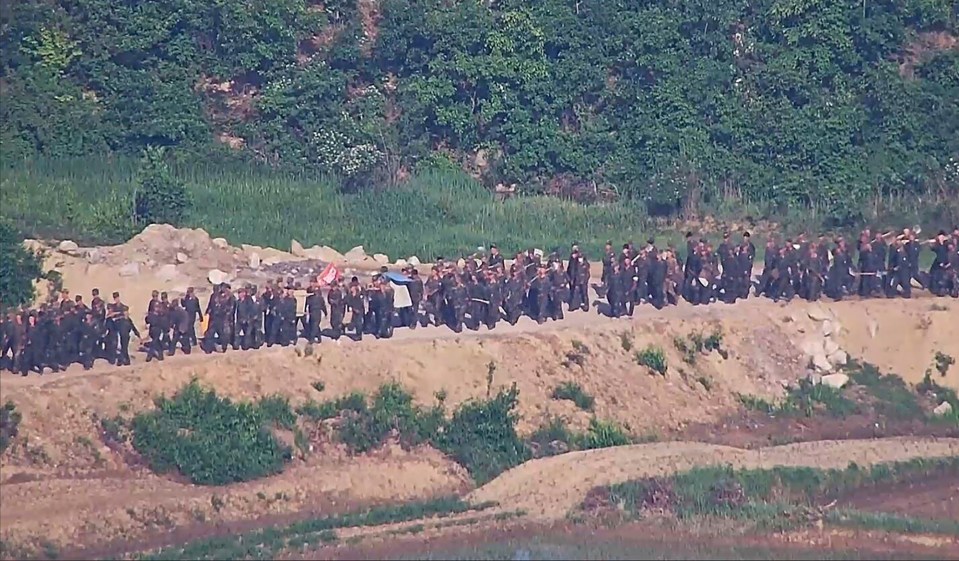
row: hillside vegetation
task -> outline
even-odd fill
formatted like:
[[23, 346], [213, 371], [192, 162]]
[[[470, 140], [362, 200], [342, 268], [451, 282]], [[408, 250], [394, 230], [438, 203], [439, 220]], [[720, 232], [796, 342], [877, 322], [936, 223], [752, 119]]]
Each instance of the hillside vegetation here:
[[[4, 197], [40, 192], [2, 212], [30, 231], [42, 226], [35, 204], [54, 199], [57, 213], [49, 220], [68, 233], [102, 234], [123, 221], [132, 191], [123, 180], [124, 156], [139, 156], [147, 146], [171, 146], [184, 183], [216, 168], [224, 188], [195, 187], [193, 222], [251, 198], [269, 216], [283, 214], [293, 190], [306, 197], [309, 184], [351, 221], [367, 213], [375, 219], [353, 241], [383, 226], [391, 212], [425, 205], [428, 219], [459, 221], [458, 200], [445, 210], [439, 193], [455, 169], [465, 171], [489, 187], [515, 184], [519, 194], [552, 194], [584, 203], [608, 202], [595, 211], [543, 205], [549, 219], [565, 214], [567, 223], [593, 223], [564, 234], [606, 237], [601, 224], [621, 225], [625, 216], [735, 211], [758, 216], [802, 211], [825, 227], [851, 226], [887, 213], [917, 217], [921, 206], [935, 211], [922, 217], [942, 224], [959, 216], [955, 203], [959, 186], [959, 8], [950, 0], [827, 2], [819, 0], [582, 0], [458, 0], [329, 0], [128, 2], [24, 0], [5, 4], [0, 12], [0, 130], [4, 165], [18, 172], [4, 182]], [[512, 246], [540, 240], [549, 233], [523, 231], [509, 210], [494, 210], [492, 197], [474, 194], [467, 215], [483, 215]], [[106, 167], [108, 179], [91, 191], [75, 189], [66, 157], [89, 177]], [[319, 237], [322, 231], [261, 233], [244, 240], [260, 244], [279, 236]], [[377, 190], [407, 183], [403, 194], [348, 198], [345, 194]]]

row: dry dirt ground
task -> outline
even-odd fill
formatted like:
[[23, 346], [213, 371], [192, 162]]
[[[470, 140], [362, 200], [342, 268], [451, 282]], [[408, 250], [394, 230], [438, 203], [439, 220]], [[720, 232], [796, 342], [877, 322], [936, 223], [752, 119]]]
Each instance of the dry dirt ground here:
[[[168, 534], [175, 528], [200, 524], [254, 523], [259, 518], [342, 512], [360, 505], [466, 492], [474, 487], [465, 471], [435, 451], [389, 448], [363, 457], [349, 457], [334, 446], [319, 448], [276, 477], [219, 488], [200, 487], [148, 473], [103, 443], [99, 419], [151, 407], [156, 394], [171, 394], [194, 377], [226, 396], [245, 400], [276, 393], [289, 397], [295, 406], [310, 398], [323, 400], [355, 390], [371, 391], [384, 382], [397, 380], [425, 404], [443, 390], [450, 406], [487, 393], [491, 376], [493, 389], [516, 384], [520, 391], [520, 433], [528, 433], [550, 416], [564, 416], [576, 429], [587, 426], [590, 415], [549, 396], [557, 383], [575, 381], [596, 398], [595, 416], [625, 424], [633, 434], [674, 434], [691, 425], [716, 422], [738, 408], [738, 393], [774, 399], [808, 370], [801, 342], [820, 333], [822, 323], [809, 317], [826, 312], [840, 328], [834, 338], [847, 353], [917, 383], [938, 350], [959, 358], [959, 302], [939, 299], [848, 301], [811, 306], [798, 300], [784, 305], [753, 298], [735, 305], [677, 306], [659, 312], [643, 306], [633, 318], [613, 320], [591, 312], [570, 313], [565, 321], [539, 325], [525, 318], [517, 325], [457, 334], [445, 329], [398, 330], [393, 340], [323, 341], [309, 357], [291, 347], [176, 357], [146, 365], [138, 354], [132, 367], [116, 368], [101, 362], [89, 373], [75, 366], [64, 374], [25, 377], [0, 375], [0, 399], [12, 401], [23, 416], [18, 439], [0, 461], [0, 538], [6, 543], [65, 546], [96, 545]], [[809, 443], [750, 451], [695, 442], [671, 442], [571, 454], [526, 463], [470, 494], [471, 499], [500, 501], [502, 510], [526, 509], [533, 520], [553, 521], [564, 516], [593, 486], [715, 462], [754, 467], [779, 464], [843, 467], [850, 461], [866, 464], [926, 456], [959, 455], [957, 440], [904, 439]], [[100, 251], [93, 264], [88, 254], [52, 253], [47, 261], [63, 273], [64, 285], [76, 295], [119, 290], [139, 320], [152, 288], [174, 291], [189, 285], [207, 287], [205, 267], [194, 264], [208, 258], [237, 278], [256, 273], [245, 269], [248, 249], [209, 247], [199, 235], [201, 250], [177, 267], [176, 278], [158, 277], [161, 264], [177, 252], [143, 243]], [[728, 359], [716, 353], [700, 356], [695, 365], [684, 364], [672, 338], [720, 328]], [[665, 349], [671, 369], [663, 378], [636, 364], [634, 353], [652, 343]], [[136, 277], [119, 276], [118, 269], [133, 257], [143, 260]], [[959, 390], [959, 366], [937, 382]], [[319, 380], [326, 386], [320, 394], [310, 385]], [[282, 260], [291, 256], [259, 249]], [[371, 265], [363, 259], [357, 270]]]

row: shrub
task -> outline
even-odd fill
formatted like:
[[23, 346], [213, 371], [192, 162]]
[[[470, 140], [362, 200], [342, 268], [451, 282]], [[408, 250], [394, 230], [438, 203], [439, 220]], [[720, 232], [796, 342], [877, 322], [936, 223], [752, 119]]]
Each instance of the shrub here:
[[266, 426], [270, 422], [288, 419], [292, 412], [282, 411], [280, 400], [268, 400], [265, 412], [260, 404], [232, 403], [229, 399], [218, 397], [213, 390], [204, 390], [194, 379], [171, 398], [161, 397], [156, 399], [156, 410], [135, 415], [132, 423], [133, 445], [156, 473], [176, 471], [187, 477], [195, 484], [218, 485], [250, 480], [278, 473], [291, 458], [292, 450], [279, 442]]
[[518, 391], [514, 385], [508, 390], [501, 390], [494, 396], [490, 398], [465, 402], [454, 413], [437, 442], [439, 449], [466, 468], [478, 484], [483, 484], [504, 471], [529, 459], [530, 451], [517, 434], [515, 428], [517, 417], [515, 410], [518, 403]]
[[185, 186], [175, 178], [166, 160], [165, 150], [160, 147], [148, 147], [144, 151], [137, 177], [137, 184], [134, 199], [134, 215], [137, 225], [142, 226], [156, 223], [178, 225], [182, 222], [188, 207], [188, 195]]
[[28, 250], [22, 244], [23, 240], [12, 224], [4, 219], [0, 219], [0, 312], [32, 301], [35, 295], [33, 282], [43, 277], [42, 264], [42, 255]]
[[19, 432], [19, 425], [22, 419], [21, 414], [17, 411], [12, 401], [7, 401], [0, 410], [0, 455], [4, 452]]
[[609, 421], [603, 421], [593, 418], [586, 432], [576, 439], [576, 448], [586, 450], [627, 445], [632, 443], [632, 439], [620, 426], [613, 422]]
[[585, 411], [592, 411], [594, 405], [595, 399], [589, 394], [576, 382], [565, 382], [555, 387], [552, 393], [552, 398], [559, 400], [568, 400], [573, 402], [576, 406]]
[[950, 367], [956, 363], [955, 359], [951, 356], [940, 351], [937, 351], [934, 357], [935, 367], [939, 374], [944, 377], [947, 373]]
[[637, 351], [634, 356], [635, 360], [639, 365], [644, 366], [657, 373], [665, 377], [668, 367], [665, 353], [662, 348], [651, 344], [641, 351]]
[[335, 418], [346, 412], [352, 412], [359, 413], [367, 411], [366, 397], [362, 394], [358, 392], [353, 392], [345, 396], [320, 403], [311, 399], [296, 409], [296, 413], [307, 417], [314, 421], [318, 421]]
[[363, 453], [381, 446], [394, 433], [405, 447], [409, 447], [429, 442], [434, 439], [443, 423], [445, 415], [441, 405], [426, 411], [414, 405], [412, 395], [396, 383], [389, 383], [381, 386], [374, 395], [371, 407], [345, 414], [338, 429], [339, 440], [345, 444], [352, 452]]

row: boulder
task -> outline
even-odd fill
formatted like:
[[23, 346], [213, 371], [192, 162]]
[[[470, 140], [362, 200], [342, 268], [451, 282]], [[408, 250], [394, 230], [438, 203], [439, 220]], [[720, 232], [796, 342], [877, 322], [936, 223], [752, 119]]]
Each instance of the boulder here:
[[214, 247], [221, 249], [225, 249], [229, 248], [229, 244], [225, 238], [219, 237], [218, 238], [214, 238], [211, 242]]
[[260, 255], [255, 252], [251, 252], [248, 257], [248, 261], [250, 269], [257, 269], [260, 267], [261, 263]]
[[810, 307], [807, 311], [808, 316], [815, 321], [823, 321], [827, 320], [831, 318], [831, 316], [827, 310], [821, 306], [818, 305], [810, 306]]
[[346, 259], [344, 256], [334, 249], [327, 246], [321, 246], [315, 245], [308, 249], [304, 250], [304, 256], [311, 259], [322, 261], [327, 263], [342, 262]]
[[64, 253], [71, 254], [79, 250], [78, 244], [70, 240], [64, 240], [59, 243], [58, 247], [58, 251]]
[[295, 239], [291, 239], [291, 252], [293, 256], [300, 257], [305, 257], [305, 252], [304, 248], [300, 242]]
[[363, 246], [356, 246], [347, 252], [344, 256], [347, 261], [365, 261], [368, 257]]
[[131, 262], [126, 264], [119, 268], [117, 274], [122, 277], [129, 277], [138, 276], [140, 272], [139, 265], [137, 262]]
[[397, 259], [395, 263], [393, 264], [397, 267], [402, 268], [404, 268], [410, 265], [409, 264], [407, 260], [400, 258], [402, 259]]
[[103, 253], [97, 248], [91, 248], [86, 254], [86, 258], [88, 263], [93, 264], [99, 263], [103, 261], [104, 257]]
[[932, 413], [936, 416], [944, 416], [950, 414], [953, 410], [952, 406], [949, 402], [944, 401], [934, 409]]
[[160, 267], [156, 273], [156, 277], [160, 280], [164, 282], [168, 282], [173, 280], [179, 275], [175, 264], [165, 264]]
[[414, 255], [415, 256], [410, 256], [407, 260], [407, 262], [411, 265], [415, 267], [420, 265], [422, 264], [418, 257]]
[[833, 372], [833, 366], [828, 359], [824, 353], [818, 353], [820, 354], [813, 355], [810, 362], [815, 369], [820, 372]]
[[175, 261], [179, 264], [186, 263], [189, 259], [188, 255], [182, 252], [177, 252], [175, 256]]
[[386, 265], [390, 262], [389, 258], [386, 254], [378, 253], [373, 255], [373, 260], [377, 263], [382, 265]]
[[848, 375], [840, 373], [824, 375], [821, 380], [822, 384], [836, 389], [840, 389], [848, 383], [849, 379]]
[[827, 319], [827, 320], [822, 321], [821, 326], [821, 332], [824, 337], [829, 337], [834, 334], [834, 326], [832, 321]]
[[845, 366], [848, 362], [848, 354], [844, 351], [838, 350], [833, 353], [829, 354], [827, 358], [834, 366]]
[[218, 269], [211, 269], [208, 273], [207, 277], [209, 282], [214, 285], [218, 285], [225, 282], [229, 281], [231, 277], [228, 273]]

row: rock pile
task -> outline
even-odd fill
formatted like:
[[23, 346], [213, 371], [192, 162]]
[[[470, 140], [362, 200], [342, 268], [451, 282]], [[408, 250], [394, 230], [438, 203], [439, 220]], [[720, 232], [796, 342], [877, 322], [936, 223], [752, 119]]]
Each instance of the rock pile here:
[[840, 348], [837, 338], [842, 332], [843, 327], [838, 318], [833, 311], [817, 304], [810, 307], [807, 311], [808, 317], [815, 322], [816, 326], [812, 333], [801, 345], [801, 349], [808, 361], [811, 369], [815, 375], [811, 378], [834, 387], [841, 387], [848, 381], [848, 377], [843, 374], [830, 374], [837, 368], [844, 366], [848, 361], [848, 354]]

